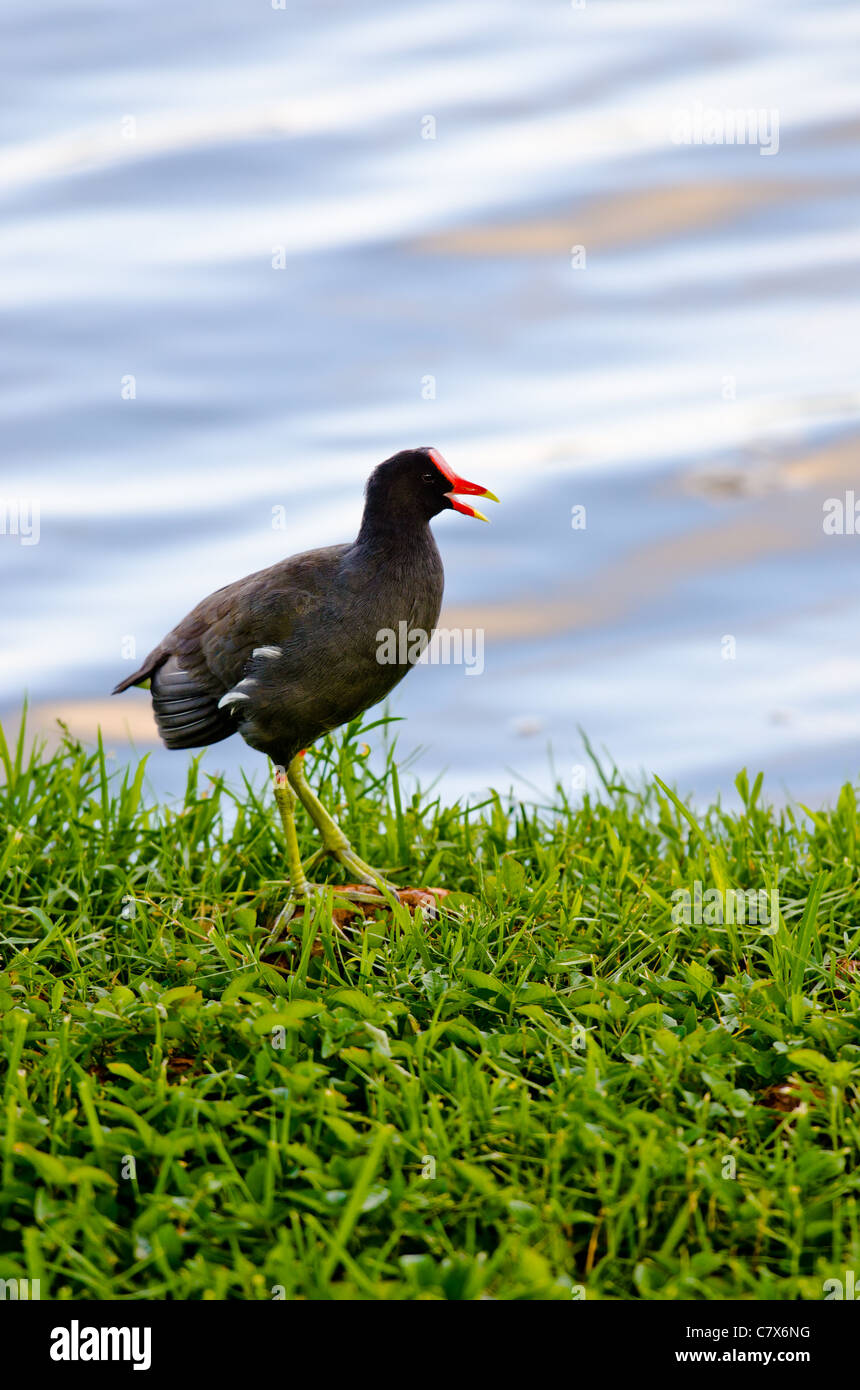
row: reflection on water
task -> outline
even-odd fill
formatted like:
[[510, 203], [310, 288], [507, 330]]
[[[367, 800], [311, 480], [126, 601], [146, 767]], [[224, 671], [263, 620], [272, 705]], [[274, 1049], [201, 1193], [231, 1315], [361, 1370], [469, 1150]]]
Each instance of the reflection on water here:
[[[445, 665], [420, 668], [394, 696], [404, 749], [424, 745], [424, 775], [444, 769], [448, 791], [551, 780], [548, 746], [565, 781], [583, 758], [578, 724], [626, 768], [658, 771], [705, 798], [745, 762], [768, 770], [772, 795], [826, 796], [856, 768], [860, 679], [855, 582], [860, 535], [824, 533], [824, 503], [858, 485], [858, 120], [855, 59], [860, 13], [849, 4], [528, 3], [290, 3], [286, 11], [216, 0], [200, 15], [159, 0], [128, 13], [108, 0], [50, 0], [38, 10], [10, 0], [0, 52], [5, 147], [0, 154], [5, 253], [0, 274], [8, 350], [2, 363], [1, 709], [14, 710], [26, 688], [45, 721], [62, 711], [86, 733], [102, 715], [120, 758], [126, 716], [141, 748], [150, 736], [143, 695], [105, 712], [95, 701], [204, 593], [283, 554], [354, 534], [365, 474], [378, 459], [407, 444], [435, 442], [461, 474], [482, 478], [504, 498], [490, 529], [447, 515], [436, 526], [447, 570], [446, 623], [486, 629], [482, 678]], [[754, 144], [677, 143], [679, 112], [776, 111], [779, 152], [764, 155]], [[38, 506], [39, 544], [24, 545], [9, 521], [16, 504]], [[185, 759], [160, 751], [152, 781], [166, 791], [182, 784]], [[207, 755], [211, 768], [260, 764], [235, 739]]]

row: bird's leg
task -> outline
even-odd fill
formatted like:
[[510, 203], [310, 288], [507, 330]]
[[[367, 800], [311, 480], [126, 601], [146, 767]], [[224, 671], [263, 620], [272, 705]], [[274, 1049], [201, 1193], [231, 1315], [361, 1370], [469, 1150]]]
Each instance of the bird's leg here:
[[274, 782], [275, 796], [284, 831], [286, 842], [289, 876], [292, 891], [296, 898], [305, 898], [310, 891], [310, 885], [306, 877], [300, 854], [295, 821], [296, 794], [281, 770], [276, 770]]
[[398, 890], [396, 886], [385, 879], [381, 874], [354, 852], [346, 836], [311, 788], [304, 774], [303, 756], [300, 752], [290, 763], [287, 770], [287, 776], [292, 788], [320, 833], [325, 851], [333, 855], [361, 882], [395, 894]]

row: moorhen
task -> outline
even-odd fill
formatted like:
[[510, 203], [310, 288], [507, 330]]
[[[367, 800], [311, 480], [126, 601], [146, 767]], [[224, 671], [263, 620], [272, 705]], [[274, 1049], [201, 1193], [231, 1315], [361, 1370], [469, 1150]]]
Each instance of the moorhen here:
[[[428, 522], [446, 508], [486, 521], [486, 517], [456, 497], [458, 493], [499, 501], [488, 489], [458, 477], [435, 448], [425, 447], [401, 451], [379, 465], [369, 477], [361, 526], [356, 541], [301, 553], [220, 589], [203, 600], [149, 654], [140, 669], [115, 686], [114, 694], [148, 681], [158, 730], [168, 749], [187, 749], [215, 743], [238, 731], [251, 747], [269, 756], [276, 768], [275, 794], [285, 834], [292, 892], [300, 899], [312, 891], [299, 854], [294, 814], [297, 797], [321, 833], [323, 852], [331, 853], [362, 883], [395, 893], [397, 889], [353, 851], [348, 839], [308, 785], [301, 757], [314, 741], [381, 701], [420, 657], [438, 620], [443, 590], [443, 565]], [[391, 644], [380, 645], [386, 633], [400, 633], [403, 621], [411, 638], [391, 661]]]

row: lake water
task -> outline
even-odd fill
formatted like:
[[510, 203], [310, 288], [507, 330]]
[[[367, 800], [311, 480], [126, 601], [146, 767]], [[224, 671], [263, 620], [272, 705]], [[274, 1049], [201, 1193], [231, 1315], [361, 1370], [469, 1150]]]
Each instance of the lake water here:
[[[204, 593], [290, 552], [352, 537], [370, 467], [401, 446], [432, 442], [457, 470], [499, 493], [490, 528], [447, 513], [435, 525], [447, 572], [445, 624], [484, 631], [484, 672], [443, 665], [418, 668], [393, 698], [403, 752], [423, 746], [419, 770], [454, 795], [487, 787], [547, 788], [555, 773], [576, 788], [584, 759], [578, 725], [629, 774], [655, 771], [701, 800], [730, 787], [738, 767], [765, 768], [771, 797], [829, 798], [857, 769], [860, 740], [860, 533], [827, 534], [828, 502], [860, 489], [858, 7], [848, 3], [565, 3], [561, 0], [252, 4], [239, 0], [123, 6], [101, 0], [7, 0], [0, 26], [2, 309], [0, 516], [0, 714], [12, 720], [26, 691], [41, 729], [59, 713], [87, 738], [101, 719], [118, 761], [151, 745], [143, 694], [106, 702], [106, 692]], [[183, 784], [186, 756], [158, 751], [150, 764], [153, 790], [170, 794]], [[207, 753], [208, 768], [262, 767], [237, 738]], [[756, 112], [756, 143], [727, 143], [728, 111]]]

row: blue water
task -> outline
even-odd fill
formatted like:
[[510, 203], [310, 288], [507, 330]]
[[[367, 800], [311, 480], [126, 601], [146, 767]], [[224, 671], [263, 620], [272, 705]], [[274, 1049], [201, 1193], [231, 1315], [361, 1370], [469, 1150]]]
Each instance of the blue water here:
[[[47, 726], [58, 709], [86, 734], [112, 684], [204, 593], [288, 553], [355, 534], [364, 479], [375, 462], [406, 444], [435, 443], [458, 472], [491, 486], [503, 499], [488, 528], [448, 514], [436, 526], [447, 569], [446, 622], [485, 629], [484, 674], [438, 665], [413, 672], [393, 699], [403, 750], [423, 746], [419, 769], [456, 794], [492, 785], [547, 788], [554, 774], [580, 783], [580, 725], [629, 772], [656, 771], [702, 798], [729, 786], [739, 765], [765, 768], [772, 796], [828, 797], [857, 770], [860, 727], [858, 536], [823, 533], [823, 504], [860, 483], [858, 50], [860, 13], [851, 3], [614, 3], [610, 0], [355, 4], [289, 0], [284, 10], [233, 0], [190, 6], [7, 0], [0, 23], [2, 306], [0, 530], [0, 715], [13, 715], [26, 691]], [[778, 146], [677, 143], [677, 115], [714, 108], [778, 114]], [[157, 792], [182, 785], [185, 757], [157, 752], [150, 767]], [[260, 765], [235, 739], [206, 755], [211, 768]], [[23, 545], [9, 518], [39, 505], [38, 544]], [[586, 529], [571, 529], [571, 507], [586, 506]], [[130, 751], [120, 735], [111, 742], [119, 763]]]

